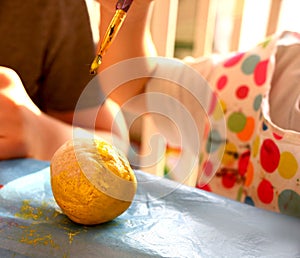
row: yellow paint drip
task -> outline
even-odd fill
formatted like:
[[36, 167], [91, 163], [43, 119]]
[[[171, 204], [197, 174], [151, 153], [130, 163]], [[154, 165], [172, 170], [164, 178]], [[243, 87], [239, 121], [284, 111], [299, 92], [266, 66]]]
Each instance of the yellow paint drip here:
[[81, 231], [69, 232], [68, 233], [69, 243], [72, 244], [75, 236], [81, 233], [83, 231], [79, 230]]

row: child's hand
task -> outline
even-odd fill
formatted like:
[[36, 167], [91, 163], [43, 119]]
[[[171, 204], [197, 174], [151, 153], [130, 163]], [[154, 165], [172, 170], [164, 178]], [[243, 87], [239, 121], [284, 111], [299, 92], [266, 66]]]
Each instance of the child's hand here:
[[26, 157], [30, 156], [29, 146], [31, 141], [35, 141], [32, 137], [34, 129], [38, 129], [34, 125], [35, 117], [39, 116], [41, 112], [31, 100], [27, 94], [19, 77], [13, 70], [4, 67], [0, 67], [0, 159], [4, 159], [20, 157]]

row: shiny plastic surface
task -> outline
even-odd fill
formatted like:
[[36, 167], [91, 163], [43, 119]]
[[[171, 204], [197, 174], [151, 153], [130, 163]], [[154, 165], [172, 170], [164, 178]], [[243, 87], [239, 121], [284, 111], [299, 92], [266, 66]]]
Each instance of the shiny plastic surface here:
[[111, 222], [91, 227], [80, 226], [71, 222], [59, 210], [52, 196], [48, 163], [28, 159], [22, 160], [4, 161], [0, 162], [0, 257], [131, 257], [273, 257], [300, 257], [300, 220], [295, 218], [269, 212], [236, 202], [199, 190], [180, 185], [172, 181], [151, 176], [140, 171], [135, 171], [139, 185], [135, 200], [129, 209], [123, 214]]

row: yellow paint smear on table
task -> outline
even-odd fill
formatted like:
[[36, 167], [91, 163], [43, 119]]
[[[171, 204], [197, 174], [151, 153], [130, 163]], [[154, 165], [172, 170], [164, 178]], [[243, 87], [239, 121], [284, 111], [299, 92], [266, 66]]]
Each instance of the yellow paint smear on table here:
[[[48, 205], [47, 203], [41, 203], [43, 204], [39, 207], [34, 207], [30, 205], [30, 201], [28, 200], [24, 200], [21, 207], [19, 212], [14, 215], [17, 217], [22, 218], [27, 220], [31, 219], [34, 220], [38, 220], [42, 218], [46, 220], [49, 220], [49, 218], [45, 213], [45, 208], [47, 211]], [[58, 212], [53, 212], [56, 213]], [[55, 215], [54, 213], [53, 215]]]
[[23, 234], [20, 240], [18, 240], [22, 243], [24, 243], [29, 244], [34, 246], [38, 245], [42, 245], [47, 246], [49, 245], [54, 248], [58, 248], [60, 246], [53, 240], [52, 235], [53, 234], [46, 234], [38, 232], [37, 231], [37, 230], [31, 228], [31, 226], [21, 226], [19, 227], [23, 229]]
[[[22, 235], [19, 241], [22, 243], [33, 245], [33, 246], [40, 245], [48, 246], [49, 245], [54, 248], [59, 248], [59, 246], [53, 239], [52, 234], [47, 232], [43, 232], [36, 222], [41, 221], [49, 221], [61, 214], [52, 207], [53, 206], [49, 207], [49, 203], [43, 202], [40, 206], [36, 207], [32, 205], [30, 200], [23, 200], [22, 205], [17, 213], [15, 213], [15, 217], [21, 218], [25, 220], [34, 220], [33, 224], [27, 225], [18, 225], [19, 228], [22, 229]], [[67, 226], [71, 222], [66, 217], [67, 221], [63, 224], [67, 224], [65, 226], [57, 223], [57, 227], [63, 229], [66, 233], [69, 244], [73, 244], [74, 237], [83, 232], [88, 231], [83, 227], [79, 229], [73, 229]]]
[[[27, 226], [23, 225], [19, 225], [19, 228], [22, 229], [22, 236], [20, 242], [36, 246], [37, 245], [45, 245], [43, 246], [49, 245], [55, 248], [59, 247], [52, 238], [52, 234], [48, 233], [41, 232], [37, 226], [37, 224], [31, 224]], [[57, 216], [58, 212], [54, 210], [49, 217], [49, 206], [45, 201], [41, 206], [37, 207], [32, 206], [30, 200], [24, 200], [20, 209], [14, 216], [20, 218], [27, 220], [35, 220], [33, 221], [43, 220], [48, 221], [49, 219]]]

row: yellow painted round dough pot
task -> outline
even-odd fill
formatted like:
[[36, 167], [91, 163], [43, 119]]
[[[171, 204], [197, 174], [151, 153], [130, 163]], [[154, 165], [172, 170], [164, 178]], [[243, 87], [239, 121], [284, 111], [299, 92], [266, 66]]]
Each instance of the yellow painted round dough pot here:
[[137, 183], [135, 175], [126, 157], [120, 153], [118, 149], [109, 143], [98, 139], [74, 139], [67, 142], [59, 148], [53, 156], [50, 164], [52, 192], [57, 203], [63, 212], [73, 221], [80, 224], [89, 225], [93, 225], [103, 223], [112, 220], [120, 215], [129, 208], [135, 195], [137, 187]]

